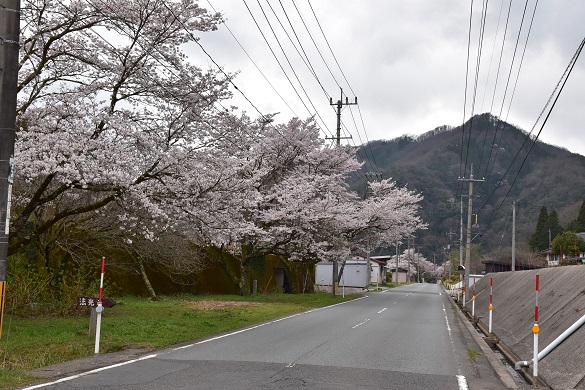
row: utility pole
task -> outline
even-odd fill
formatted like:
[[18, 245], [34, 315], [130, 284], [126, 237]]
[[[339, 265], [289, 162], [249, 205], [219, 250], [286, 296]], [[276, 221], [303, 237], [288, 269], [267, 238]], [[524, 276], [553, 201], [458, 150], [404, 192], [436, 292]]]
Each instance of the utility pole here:
[[459, 266], [460, 270], [463, 265], [463, 204], [462, 200], [463, 198], [463, 194], [460, 199], [461, 208], [460, 217], [460, 230], [459, 251]]
[[467, 229], [466, 236], [466, 250], [465, 265], [463, 285], [463, 307], [466, 302], [466, 296], [467, 284], [469, 277], [470, 267], [471, 245], [471, 239], [472, 217], [473, 195], [473, 183], [476, 181], [485, 181], [482, 179], [474, 179], [473, 174], [473, 165], [471, 165], [470, 175], [469, 179], [459, 178], [460, 181], [469, 181], [468, 209]]
[[[337, 146], [340, 146], [341, 139], [347, 139], [351, 137], [341, 137], [341, 113], [343, 106], [352, 105], [357, 105], [357, 97], [355, 97], [355, 102], [351, 103], [349, 102], [347, 96], [344, 103], [343, 100], [343, 91], [340, 87], [341, 94], [340, 99], [335, 103], [333, 103], [333, 98], [330, 98], [330, 105], [337, 107], [336, 113], [337, 117], [336, 134], [336, 138], [325, 138], [328, 139], [336, 139]], [[333, 280], [332, 289], [332, 296], [336, 297], [336, 292], [338, 285], [338, 261], [336, 258], [333, 262], [333, 269], [332, 282]], [[367, 282], [369, 285], [369, 280]]]
[[513, 204], [513, 211], [512, 232], [512, 252], [511, 267], [511, 271], [515, 271], [515, 235], [516, 215], [516, 203], [514, 199]]
[[370, 261], [371, 255], [369, 243], [369, 241], [368, 239], [366, 243], [367, 245], [367, 260], [366, 265], [367, 263], [366, 276], [366, 288], [370, 289], [369, 288], [369, 287], [371, 280], [371, 259]]
[[354, 102], [349, 102], [348, 97], [345, 97], [345, 103], [343, 98], [344, 96], [343, 91], [340, 87], [341, 93], [340, 99], [335, 103], [333, 102], [333, 98], [330, 98], [330, 105], [336, 107], [337, 124], [336, 129], [336, 138], [325, 138], [328, 139], [335, 139], [337, 143], [337, 146], [340, 146], [341, 139], [349, 139], [352, 137], [341, 137], [341, 113], [343, 106], [358, 105], [356, 96]]
[[397, 243], [396, 261], [396, 284], [400, 283], [399, 282], [399, 275], [398, 271], [399, 263], [399, 251], [400, 243]]
[[[366, 271], [367, 277], [366, 286], [368, 287], [371, 281], [371, 265], [369, 239], [366, 240], [367, 248], [367, 273]], [[383, 173], [379, 172], [366, 172], [365, 175], [368, 182], [368, 184], [370, 180], [374, 180], [381, 179]], [[367, 197], [368, 192], [369, 188], [369, 184], [368, 186], [364, 195], [364, 201]]]
[[408, 253], [407, 264], [407, 283], [410, 283], [410, 267], [411, 259], [410, 242], [410, 238], [407, 238]]
[[416, 254], [416, 244], [414, 247], [414, 257], [416, 260], [416, 282], [419, 283], [420, 283], [420, 263], [419, 258]]
[[20, 40], [20, 0], [0, 0], [0, 283], [4, 284], [6, 280], [6, 265], [8, 252], [9, 224], [9, 207], [8, 202], [13, 174], [14, 148], [15, 139], [18, 71]]

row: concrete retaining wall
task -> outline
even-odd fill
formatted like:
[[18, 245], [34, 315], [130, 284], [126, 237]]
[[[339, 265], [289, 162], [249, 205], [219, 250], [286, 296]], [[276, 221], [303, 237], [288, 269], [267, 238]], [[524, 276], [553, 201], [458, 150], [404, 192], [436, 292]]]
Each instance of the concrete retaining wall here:
[[[488, 327], [490, 279], [493, 278], [493, 318], [492, 331], [522, 360], [531, 360], [533, 355], [533, 334], [531, 329], [534, 322], [535, 292], [535, 275], [540, 274], [539, 303], [539, 351], [543, 349], [585, 314], [585, 266], [568, 266], [536, 270], [496, 273], [487, 275], [476, 283], [475, 315], [481, 317], [480, 321]], [[582, 327], [539, 362], [539, 375], [555, 389], [585, 389], [585, 326]], [[466, 307], [471, 310], [471, 289]]]

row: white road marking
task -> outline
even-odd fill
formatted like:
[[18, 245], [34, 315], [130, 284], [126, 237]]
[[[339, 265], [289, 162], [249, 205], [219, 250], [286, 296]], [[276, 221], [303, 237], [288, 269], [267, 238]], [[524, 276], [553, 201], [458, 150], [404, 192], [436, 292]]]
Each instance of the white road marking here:
[[386, 308], [384, 308], [376, 313], [380, 314], [386, 310], [388, 309]]
[[295, 366], [295, 363], [291, 363], [287, 365], [286, 368], [291, 368]]
[[245, 332], [282, 321], [296, 317], [302, 315], [329, 308], [363, 299], [369, 296], [364, 296], [350, 301], [342, 302], [332, 305], [320, 308], [313, 309], [305, 312], [299, 313], [284, 317], [271, 321], [260, 324], [222, 335], [203, 340], [198, 342], [173, 349], [174, 350], [183, 349], [213, 341], [234, 335]]
[[143, 357], [112, 365], [96, 369], [82, 373], [68, 377], [62, 378], [53, 382], [45, 383], [28, 387], [21, 390], [31, 390], [40, 388], [48, 386], [55, 384], [64, 382], [79, 378], [87, 375], [114, 368], [133, 363], [143, 360], [149, 359], [157, 356], [157, 353], [152, 355], [148, 355]]
[[[453, 355], [456, 361], [458, 360], [457, 358], [455, 346], [453, 339], [451, 330], [448, 319], [447, 313], [443, 301], [442, 303], [441, 301], [443, 310], [449, 337], [453, 352]], [[462, 374], [460, 367], [457, 368], [458, 375], [456, 375], [458, 381], [459, 389], [460, 390], [467, 390], [468, 388], [466, 378]]]
[[[362, 299], [369, 297], [365, 296], [350, 301], [342, 302], [328, 306], [314, 309], [281, 318], [237, 331], [208, 339], [195, 343], [172, 349], [174, 351], [186, 348], [227, 337], [233, 335], [258, 328], [302, 315], [321, 310], [322, 310]], [[151, 354], [143, 357], [96, 369], [68, 377], [62, 378], [52, 382], [36, 385], [22, 389], [23, 390], [32, 390], [41, 388], [47, 386], [72, 380], [91, 374], [122, 366], [144, 360], [156, 357], [159, 354]], [[370, 321], [368, 319], [364, 322]]]
[[468, 388], [467, 382], [465, 377], [462, 375], [458, 375], [455, 377], [457, 377], [459, 388], [459, 390], [467, 390]]
[[352, 327], [352, 329], [354, 329], [360, 326], [361, 325], [362, 325], [370, 320], [371, 319], [365, 319], [364, 321]]

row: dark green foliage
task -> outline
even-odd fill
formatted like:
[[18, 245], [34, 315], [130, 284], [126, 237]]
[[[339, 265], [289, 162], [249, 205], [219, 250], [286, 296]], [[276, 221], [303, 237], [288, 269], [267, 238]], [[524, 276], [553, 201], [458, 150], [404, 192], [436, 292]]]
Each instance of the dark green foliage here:
[[548, 213], [547, 208], [543, 206], [540, 211], [536, 227], [530, 238], [529, 243], [530, 249], [536, 251], [540, 251], [545, 250], [549, 248], [549, 237], [547, 227], [546, 227], [548, 219]]
[[580, 207], [578, 215], [576, 219], [569, 224], [568, 229], [575, 232], [585, 232], [585, 200], [584, 200]]
[[556, 211], [552, 210], [549, 214], [546, 224], [545, 229], [546, 227], [547, 232], [550, 232], [550, 236], [553, 240], [559, 235], [563, 233], [564, 229], [559, 222], [558, 216]]
[[556, 255], [565, 255], [571, 257], [579, 256], [581, 253], [585, 252], [585, 240], [574, 233], [569, 231], [557, 236], [552, 242], [552, 253]]
[[45, 315], [58, 316], [79, 314], [76, 296], [90, 296], [99, 292], [99, 273], [79, 266], [61, 269], [56, 275], [53, 270], [43, 267], [38, 267], [30, 264], [24, 257], [12, 256], [7, 264], [7, 296], [5, 312], [23, 317]]

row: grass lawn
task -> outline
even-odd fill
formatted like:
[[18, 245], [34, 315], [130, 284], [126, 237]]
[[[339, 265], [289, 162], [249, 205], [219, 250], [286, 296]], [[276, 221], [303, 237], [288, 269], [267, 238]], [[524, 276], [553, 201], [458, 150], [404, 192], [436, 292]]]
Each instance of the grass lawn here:
[[[352, 299], [357, 296], [335, 297], [325, 293], [307, 294], [283, 294], [248, 296], [207, 295], [203, 296], [187, 295], [164, 297], [155, 302], [145, 298], [129, 297], [116, 298], [117, 305], [103, 312], [101, 326], [100, 353], [113, 352], [131, 348], [156, 349], [217, 334], [288, 315]], [[79, 316], [68, 317], [16, 318], [5, 312], [2, 337], [0, 341], [0, 389], [7, 389], [31, 383], [39, 379], [25, 374], [30, 370], [94, 354], [95, 337], [88, 337], [89, 323], [89, 308], [81, 308]]]

